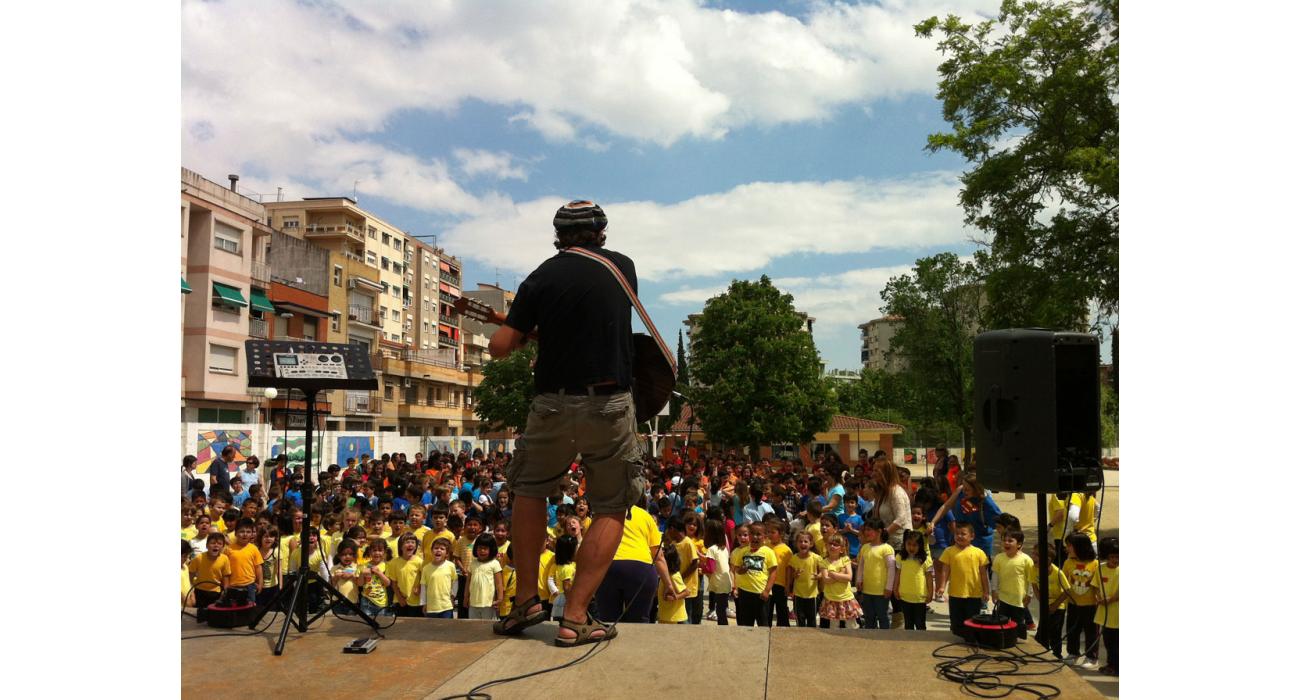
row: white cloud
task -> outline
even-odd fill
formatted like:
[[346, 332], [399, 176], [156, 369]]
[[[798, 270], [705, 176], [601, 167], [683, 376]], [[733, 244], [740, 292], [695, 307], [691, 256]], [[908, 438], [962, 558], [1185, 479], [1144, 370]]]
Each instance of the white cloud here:
[[[443, 160], [397, 152], [373, 138], [398, 111], [451, 112], [469, 98], [517, 108], [512, 119], [554, 140], [578, 142], [597, 151], [608, 146], [607, 134], [665, 146], [685, 138], [717, 139], [734, 128], [826, 119], [843, 106], [867, 107], [874, 100], [910, 92], [933, 93], [939, 59], [931, 41], [914, 38], [910, 25], [931, 14], [993, 12], [997, 0], [888, 0], [876, 6], [815, 1], [802, 19], [775, 13], [749, 14], [703, 6], [694, 0], [583, 0], [501, 3], [468, 0], [302, 3], [285, 0], [231, 0], [220, 4], [187, 0], [182, 9], [182, 141], [185, 164], [202, 172], [242, 171], [248, 183], [287, 184], [306, 189], [285, 194], [297, 197], [364, 180], [358, 187], [409, 206], [452, 214], [473, 213], [501, 201], [495, 194], [475, 196], [453, 181]], [[397, 192], [379, 191], [378, 183], [397, 183]]]
[[522, 165], [517, 164], [511, 154], [504, 152], [497, 152], [479, 149], [472, 149], [456, 148], [453, 153], [460, 165], [460, 169], [467, 175], [472, 177], [484, 174], [497, 179], [508, 179], [527, 180], [527, 173]]
[[[641, 201], [600, 203], [609, 217], [608, 246], [635, 259], [639, 277], [650, 280], [713, 276], [761, 269], [776, 258], [795, 253], [845, 254], [884, 249], [928, 248], [967, 240], [957, 196], [959, 187], [955, 173], [932, 173], [904, 179], [774, 183], [757, 182], [671, 204]], [[456, 224], [441, 238], [445, 245], [474, 257], [481, 256], [502, 268], [526, 273], [553, 251], [552, 215], [565, 199], [545, 198], [512, 205]]]

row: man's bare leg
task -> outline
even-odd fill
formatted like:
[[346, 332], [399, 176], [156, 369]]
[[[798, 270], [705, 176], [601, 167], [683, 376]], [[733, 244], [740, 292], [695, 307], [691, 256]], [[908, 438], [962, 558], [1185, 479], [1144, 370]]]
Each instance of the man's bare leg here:
[[[593, 516], [593, 520], [577, 552], [575, 579], [566, 597], [564, 618], [579, 625], [587, 622], [587, 611], [592, 597], [611, 565], [622, 538], [625, 517], [621, 514], [599, 514]], [[557, 635], [564, 639], [574, 639], [577, 633], [561, 626]], [[604, 631], [595, 631], [591, 637], [597, 639], [603, 637]], [[519, 585], [523, 585], [522, 575], [518, 575]], [[534, 570], [538, 567], [535, 560]]]
[[[547, 499], [516, 495], [512, 514], [511, 551], [512, 559], [516, 569], [516, 584], [515, 605], [520, 606], [537, 594], [540, 555], [545, 543], [545, 536], [547, 512]], [[536, 603], [527, 612], [534, 613], [542, 608], [541, 603]]]

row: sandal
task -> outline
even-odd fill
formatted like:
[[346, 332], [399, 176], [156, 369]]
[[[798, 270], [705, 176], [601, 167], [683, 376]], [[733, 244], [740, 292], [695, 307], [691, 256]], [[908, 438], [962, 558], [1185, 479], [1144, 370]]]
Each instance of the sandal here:
[[546, 612], [544, 607], [531, 615], [526, 612], [531, 608], [542, 605], [539, 597], [535, 595], [524, 603], [513, 607], [510, 613], [493, 624], [493, 633], [500, 635], [508, 635], [512, 636], [521, 634], [526, 628], [545, 621], [546, 617]]
[[[566, 618], [561, 618], [560, 626], [576, 632], [576, 638], [568, 639], [557, 636], [554, 645], [562, 647], [573, 647], [586, 644], [592, 644], [614, 639], [617, 635], [617, 629], [612, 625], [608, 625], [597, 620], [588, 614], [586, 618], [587, 622], [583, 624], [574, 623]], [[594, 631], [604, 631], [603, 636], [596, 638], [591, 636]]]

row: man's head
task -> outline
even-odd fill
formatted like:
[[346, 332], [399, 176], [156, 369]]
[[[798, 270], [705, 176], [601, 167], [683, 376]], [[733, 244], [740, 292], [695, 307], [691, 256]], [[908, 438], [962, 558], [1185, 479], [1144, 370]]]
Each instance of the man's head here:
[[554, 243], [557, 250], [577, 245], [590, 244], [603, 246], [606, 238], [604, 232], [608, 222], [604, 212], [598, 205], [586, 200], [574, 200], [563, 206], [557, 211], [553, 221], [556, 239]]
[[221, 459], [228, 463], [234, 461], [236, 450], [232, 445], [226, 445], [221, 452]]
[[184, 469], [188, 471], [192, 471], [195, 467], [197, 459], [194, 455], [186, 455], [183, 459], [182, 465]]

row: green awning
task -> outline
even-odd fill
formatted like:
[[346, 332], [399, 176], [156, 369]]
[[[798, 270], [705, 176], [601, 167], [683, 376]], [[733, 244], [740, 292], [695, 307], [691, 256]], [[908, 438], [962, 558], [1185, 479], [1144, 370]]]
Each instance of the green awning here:
[[188, 294], [192, 292], [191, 288], [183, 277], [181, 279], [181, 290], [183, 294]]
[[213, 282], [213, 291], [218, 301], [235, 306], [242, 307], [247, 307], [248, 305], [238, 288], [230, 286], [217, 282]]
[[271, 313], [275, 313], [275, 308], [266, 295], [265, 291], [257, 288], [251, 288], [251, 309]]

